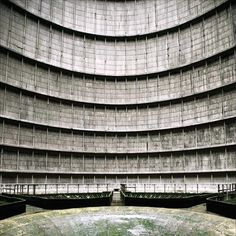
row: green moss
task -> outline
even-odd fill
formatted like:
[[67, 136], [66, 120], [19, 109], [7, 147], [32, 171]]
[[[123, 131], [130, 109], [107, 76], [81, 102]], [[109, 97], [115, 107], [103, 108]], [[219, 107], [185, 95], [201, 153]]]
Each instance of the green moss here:
[[191, 212], [180, 210], [157, 208], [133, 207], [99, 207], [95, 208], [74, 209], [59, 211], [52, 211], [19, 217], [12, 218], [11, 220], [2, 221], [2, 227], [0, 223], [0, 233], [7, 236], [12, 235], [48, 235], [52, 236], [60, 235], [75, 236], [73, 235], [88, 236], [114, 236], [153, 235], [151, 236], [162, 235], [166, 236], [171, 235], [182, 236], [189, 235], [193, 236], [212, 235], [230, 235], [232, 227], [234, 227], [234, 222], [235, 221], [216, 216]]
[[230, 198], [226, 200], [227, 199], [222, 200], [225, 202], [233, 204], [236, 204], [236, 197], [234, 198]]

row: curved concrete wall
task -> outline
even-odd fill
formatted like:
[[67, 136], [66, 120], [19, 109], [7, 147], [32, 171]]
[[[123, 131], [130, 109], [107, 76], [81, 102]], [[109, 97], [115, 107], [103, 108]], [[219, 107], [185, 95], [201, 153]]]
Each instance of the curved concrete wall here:
[[[178, 174], [195, 175], [208, 174], [224, 173], [226, 168], [233, 173], [236, 169], [231, 167], [235, 165], [235, 148], [232, 148], [227, 151], [226, 155], [221, 149], [209, 150], [198, 150], [194, 152], [184, 153], [176, 153], [172, 154], [168, 153], [154, 154], [126, 155], [100, 155], [96, 154], [92, 155], [85, 155], [73, 153], [62, 153], [43, 151], [37, 151], [37, 152], [30, 150], [20, 150], [18, 154], [15, 150], [5, 150], [2, 159], [3, 159], [2, 166], [6, 171], [13, 171], [21, 173], [50, 174], [61, 174], [62, 176], [69, 173], [73, 175], [85, 174], [89, 175], [98, 174], [101, 176], [108, 175], [122, 175], [136, 174], [137, 176], [144, 175], [151, 175], [149, 176], [164, 174], [164, 175], [171, 174], [175, 176]], [[16, 164], [18, 159], [18, 165]]]
[[165, 0], [158, 1], [154, 0], [145, 1], [141, 0], [135, 1], [105, 1], [101, 0], [97, 1], [93, 0], [81, 1], [72, 0], [66, 1], [58, 1], [36, 0], [27, 1], [23, 0], [11, 0], [11, 1], [32, 13], [59, 25], [79, 31], [92, 34], [114, 36], [121, 36], [145, 34], [176, 26], [177, 25], [182, 24], [208, 11], [227, 1], [225, 0], [207, 0], [191, 1], [183, 0], [179, 1]]
[[236, 90], [227, 90], [221, 89], [221, 92], [216, 91], [199, 96], [194, 96], [185, 100], [181, 99], [172, 103], [170, 100], [163, 103], [158, 103], [151, 106], [146, 105], [131, 107], [124, 106], [120, 107], [112, 106], [106, 106], [87, 104], [78, 104], [65, 101], [57, 101], [46, 96], [40, 97], [34, 94], [28, 94], [19, 90], [12, 91], [6, 87], [0, 90], [1, 97], [0, 104], [0, 111], [3, 116], [35, 123], [40, 124], [46, 124], [55, 127], [71, 128], [75, 129], [105, 131], [139, 131], [163, 129], [180, 127], [210, 122], [217, 120], [236, 116]]
[[16, 124], [12, 121], [6, 120], [1, 125], [2, 137], [2, 143], [6, 144], [6, 145], [49, 150], [70, 151], [96, 153], [144, 153], [176, 151], [182, 151], [194, 149], [202, 149], [214, 147], [220, 145], [231, 145], [236, 143], [236, 134], [235, 136], [236, 127], [235, 118], [234, 121], [228, 120], [195, 127], [188, 127], [175, 130], [163, 130], [151, 132], [137, 133], [103, 133], [99, 132], [95, 133], [90, 131], [65, 130], [60, 128], [55, 128], [44, 126], [34, 125], [27, 123]]
[[232, 1], [187, 1], [183, 0], [173, 1], [73, 1], [18, 1], [0, 1], [0, 169], [0, 182], [5, 183], [165, 183], [226, 183], [236, 181], [236, 54], [235, 50], [236, 20], [236, 4]]
[[236, 74], [235, 55], [234, 48], [225, 55], [220, 54], [216, 57], [205, 60], [199, 64], [194, 64], [187, 68], [177, 70], [173, 72], [168, 71], [163, 74], [158, 74], [132, 78], [126, 77], [122, 78], [112, 77], [108, 78], [84, 75], [71, 72], [66, 72], [60, 69], [52, 68], [19, 56], [16, 58], [12, 53], [0, 52], [0, 71], [1, 81], [12, 86], [21, 88], [25, 90], [52, 97], [85, 103], [122, 105], [135, 104], [146, 104], [182, 98], [216, 89], [234, 83]]
[[95, 37], [89, 37], [78, 35], [73, 31], [66, 31], [61, 28], [56, 28], [41, 21], [16, 10], [11, 14], [11, 8], [2, 4], [0, 6], [1, 13], [0, 23], [0, 43], [5, 46], [28, 57], [59, 67], [70, 70], [92, 74], [111, 75], [132, 75], [145, 74], [163, 71], [186, 65], [213, 55], [235, 45], [232, 24], [232, 19], [229, 6], [209, 16], [182, 28], [178, 27], [173, 31], [169, 31], [151, 36], [139, 38], [116, 40], [109, 38], [100, 39]]

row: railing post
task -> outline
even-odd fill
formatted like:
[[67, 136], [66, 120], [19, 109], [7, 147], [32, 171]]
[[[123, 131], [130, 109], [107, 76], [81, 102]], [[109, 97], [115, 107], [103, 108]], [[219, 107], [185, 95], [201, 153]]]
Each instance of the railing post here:
[[228, 196], [230, 189], [230, 185], [228, 183], [226, 186], [226, 200], [228, 200]]
[[34, 196], [36, 191], [35, 190], [36, 187], [34, 183], [33, 188], [33, 194]]

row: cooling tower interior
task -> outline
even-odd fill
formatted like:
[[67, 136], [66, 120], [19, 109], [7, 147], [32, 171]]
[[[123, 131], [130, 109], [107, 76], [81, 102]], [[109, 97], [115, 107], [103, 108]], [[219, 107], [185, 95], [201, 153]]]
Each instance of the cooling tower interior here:
[[107, 185], [133, 184], [137, 186], [145, 184], [168, 184], [185, 185], [189, 188], [198, 184], [199, 191], [214, 190], [216, 184], [236, 183], [236, 2], [231, 0], [55, 0], [0, 0], [0, 185], [31, 184], [49, 184], [57, 186], [61, 184]]

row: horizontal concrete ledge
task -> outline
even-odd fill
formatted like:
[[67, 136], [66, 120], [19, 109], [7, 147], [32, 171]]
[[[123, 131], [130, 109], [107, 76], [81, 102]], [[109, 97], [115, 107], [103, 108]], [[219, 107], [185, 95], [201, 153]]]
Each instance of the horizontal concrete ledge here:
[[132, 40], [146, 38], [150, 38], [155, 37], [155, 36], [164, 34], [170, 31], [177, 31], [180, 27], [181, 29], [186, 28], [204, 18], [207, 18], [213, 15], [215, 12], [228, 6], [234, 0], [227, 0], [204, 13], [188, 20], [188, 21], [184, 22], [180, 24], [157, 31], [143, 34], [133, 35], [125, 35], [121, 36], [107, 35], [93, 34], [88, 32], [75, 30], [71, 28], [66, 27], [62, 25], [49, 20], [45, 19], [38, 15], [34, 14], [26, 9], [20, 6], [19, 5], [8, 0], [2, 0], [3, 3], [14, 8], [18, 11], [28, 15], [32, 18], [38, 20], [39, 20], [45, 24], [54, 26], [56, 28], [60, 28], [58, 29], [73, 33], [82, 37], [92, 38], [92, 39], [96, 38], [96, 40], [102, 40], [107, 39], [105, 40], [111, 41], [120, 40], [118, 41]]
[[6, 120], [10, 123], [15, 123], [24, 124], [29, 125], [27, 124], [33, 125], [39, 127], [49, 128], [61, 130], [70, 131], [82, 132], [93, 133], [98, 133], [103, 134], [107, 133], [112, 134], [117, 134], [144, 133], [150, 133], [162, 131], [166, 131], [184, 129], [196, 127], [209, 125], [210, 124], [221, 123], [225, 121], [234, 121], [236, 118], [236, 116], [225, 117], [221, 117], [223, 118], [200, 123], [195, 123], [183, 126], [172, 127], [168, 127], [155, 129], [135, 130], [108, 130], [88, 129], [83, 129], [60, 126], [60, 127], [52, 125], [49, 125], [45, 123], [38, 123], [27, 120], [22, 119], [18, 119], [3, 115], [0, 114], [0, 121], [2, 120]]
[[236, 84], [236, 81], [231, 83], [225, 84], [219, 87], [218, 87], [204, 91], [180, 97], [170, 99], [166, 99], [155, 101], [148, 102], [128, 103], [103, 103], [95, 102], [81, 101], [63, 98], [62, 97], [58, 97], [44, 93], [40, 92], [40, 93], [36, 91], [27, 89], [12, 85], [8, 83], [0, 81], [0, 86], [3, 87], [10, 88], [10, 90], [19, 91], [23, 91], [25, 94], [36, 95], [40, 97], [46, 98], [50, 98], [56, 101], [64, 101], [67, 103], [69, 102], [74, 104], [87, 105], [91, 106], [91, 105], [99, 107], [125, 107], [130, 108], [137, 107], [150, 106], [154, 106], [152, 105], [158, 106], [158, 104], [169, 103], [167, 102], [171, 103], [174, 102], [175, 103], [191, 99], [197, 97], [195, 98], [201, 97], [208, 94], [212, 94], [225, 89], [235, 88]]
[[236, 147], [236, 143], [223, 144], [210, 146], [206, 146], [190, 148], [181, 149], [165, 150], [152, 151], [140, 152], [96, 152], [67, 150], [55, 149], [51, 149], [36, 147], [29, 146], [23, 145], [25, 146], [19, 145], [13, 145], [2, 143], [0, 143], [0, 148], [4, 149], [25, 150], [38, 151], [54, 153], [78, 154], [85, 155], [91, 155], [95, 156], [98, 155], [111, 156], [115, 156], [120, 157], [118, 156], [141, 155], [161, 154], [170, 153], [182, 153], [195, 152], [205, 150], [214, 150], [230, 148], [234, 148]]
[[64, 171], [49, 171], [51, 170], [46, 171], [28, 170], [20, 170], [4, 169], [0, 169], [0, 172], [5, 173], [16, 173], [35, 174], [50, 174], [69, 175], [118, 175], [161, 175], [180, 174], [200, 174], [225, 173], [223, 174], [228, 173], [236, 172], [236, 168], [232, 169], [223, 169], [215, 170], [217, 169], [209, 170], [197, 170], [191, 171], [187, 170], [179, 171], [172, 170], [174, 171], [166, 171], [162, 172], [158, 171], [152, 172], [154, 171], [147, 172], [149, 171], [139, 172], [128, 172], [130, 171], [122, 172], [106, 172], [108, 171], [101, 172], [92, 171], [94, 172], [88, 172]]
[[203, 64], [207, 61], [211, 61], [215, 58], [226, 55], [231, 54], [232, 52], [236, 47], [236, 41], [233, 46], [228, 48], [228, 49], [221, 51], [211, 55], [208, 57], [201, 58], [200, 60], [194, 61], [188, 64], [185, 64], [178, 67], [175, 67], [160, 71], [145, 74], [127, 75], [118, 75], [114, 76], [103, 74], [91, 74], [80, 71], [76, 71], [61, 67], [57, 66], [57, 65], [45, 63], [43, 60], [39, 60], [31, 57], [28, 57], [10, 48], [0, 44], [0, 50], [7, 52], [9, 52], [14, 55], [14, 56], [24, 58], [27, 62], [27, 60], [34, 64], [38, 64], [44, 66], [52, 68], [58, 71], [63, 71], [67, 73], [71, 73], [83, 76], [87, 76], [89, 77], [103, 79], [105, 80], [106, 78], [113, 79], [125, 78], [129, 79], [130, 78], [135, 79], [141, 77], [141, 78], [146, 77], [151, 77], [159, 75], [164, 75], [175, 72], [190, 68], [194, 66], [198, 66]]

